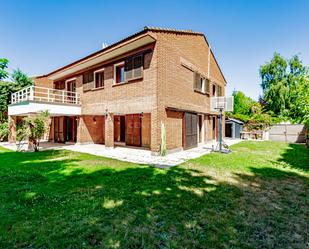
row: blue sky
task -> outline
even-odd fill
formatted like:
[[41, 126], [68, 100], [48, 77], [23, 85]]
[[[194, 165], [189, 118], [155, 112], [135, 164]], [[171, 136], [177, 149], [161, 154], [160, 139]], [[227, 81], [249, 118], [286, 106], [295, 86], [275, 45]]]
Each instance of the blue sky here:
[[258, 70], [261, 65], [270, 59], [275, 51], [288, 58], [295, 54], [299, 54], [305, 65], [309, 65], [309, 0], [262, 0], [182, 1], [133, 1], [63, 0], [44, 1], [24, 0], [0, 0], [0, 57], [7, 57], [10, 61], [10, 69], [18, 67], [29, 75], [41, 75], [82, 57], [101, 48], [103, 42], [110, 44], [131, 34], [138, 31], [147, 25], [183, 29], [191, 29], [204, 33], [208, 39], [224, 74], [228, 82], [227, 92], [230, 94], [234, 89], [242, 91], [256, 100], [261, 92]]

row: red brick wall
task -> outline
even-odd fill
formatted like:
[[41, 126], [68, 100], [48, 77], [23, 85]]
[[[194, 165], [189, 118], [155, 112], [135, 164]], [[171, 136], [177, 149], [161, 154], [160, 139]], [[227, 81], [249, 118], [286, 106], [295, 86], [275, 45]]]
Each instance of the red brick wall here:
[[[167, 125], [168, 149], [178, 148], [182, 146], [182, 129], [178, 118], [171, 118], [165, 107], [172, 107], [181, 110], [186, 110], [201, 113], [210, 113], [210, 95], [194, 92], [193, 86], [194, 72], [182, 65], [181, 61], [187, 61], [204, 76], [208, 76], [208, 57], [209, 49], [203, 37], [196, 35], [181, 35], [174, 33], [161, 32], [156, 34], [157, 41], [156, 46], [158, 57], [158, 74], [157, 78], [158, 82], [158, 111], [157, 128], [162, 120]], [[221, 85], [224, 93], [225, 82], [215, 61], [211, 54], [210, 75], [211, 83]], [[160, 130], [158, 129], [157, 139], [160, 139]], [[180, 129], [173, 129], [177, 123]], [[208, 133], [212, 130], [207, 129]]]
[[48, 79], [47, 77], [40, 77], [42, 76], [33, 78], [34, 85], [36, 86], [49, 88], [53, 88], [53, 81]]
[[79, 120], [78, 135], [78, 142], [82, 143], [86, 143], [89, 142], [94, 143], [103, 144], [105, 139], [104, 140], [105, 132], [104, 133], [105, 120], [104, 122], [105, 117], [103, 116], [85, 115], [81, 116]]
[[168, 150], [176, 148], [181, 148], [182, 146], [182, 131], [183, 127], [182, 123], [183, 117], [183, 112], [167, 111], [166, 130], [166, 137], [167, 143], [166, 141], [167, 148]]

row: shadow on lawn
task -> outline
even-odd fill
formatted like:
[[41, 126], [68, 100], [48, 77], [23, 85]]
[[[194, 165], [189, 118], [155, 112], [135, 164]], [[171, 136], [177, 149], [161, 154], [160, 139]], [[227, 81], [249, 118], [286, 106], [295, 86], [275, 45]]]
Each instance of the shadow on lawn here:
[[[30, 163], [33, 154], [25, 154], [13, 152], [0, 153], [0, 196], [3, 201], [0, 211], [0, 247], [39, 248], [81, 248], [118, 248], [237, 248], [241, 247], [264, 248], [304, 247], [306, 239], [305, 219], [308, 214], [308, 202], [305, 197], [308, 190], [308, 180], [291, 172], [287, 175], [282, 171], [275, 169], [252, 169], [253, 175], [235, 174], [235, 183], [221, 182], [196, 169], [193, 170], [177, 167], [166, 170], [143, 166], [129, 167], [122, 170], [109, 169], [101, 169], [91, 173], [85, 173], [79, 168], [64, 174], [65, 168], [75, 163], [83, 164], [82, 159], [65, 159], [62, 152], [54, 151], [35, 153], [35, 161]], [[106, 161], [102, 159], [101, 164], [113, 163], [113, 159]], [[284, 174], [283, 178], [277, 179], [276, 174]]]
[[284, 163], [296, 169], [299, 169], [305, 172], [309, 172], [309, 150], [305, 145], [301, 144], [289, 144], [287, 150], [282, 154], [280, 159], [277, 161], [280, 163]]

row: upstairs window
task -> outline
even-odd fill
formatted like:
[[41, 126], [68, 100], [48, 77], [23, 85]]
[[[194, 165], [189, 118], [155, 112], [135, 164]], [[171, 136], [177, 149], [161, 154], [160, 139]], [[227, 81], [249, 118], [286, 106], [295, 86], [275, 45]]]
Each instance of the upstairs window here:
[[217, 96], [217, 90], [216, 92], [217, 88], [215, 84], [213, 84], [212, 89], [212, 96]]
[[127, 59], [123, 62], [115, 65], [115, 83], [118, 84], [131, 81], [131, 80], [135, 80], [143, 77], [143, 56], [144, 55], [140, 54], [138, 55], [126, 58]]
[[93, 71], [87, 71], [89, 72], [85, 72], [83, 75], [83, 84], [87, 84], [88, 83], [93, 82], [94, 79], [94, 75]]
[[219, 96], [223, 96], [222, 87], [220, 86], [216, 86], [218, 87], [218, 91], [217, 95]]
[[54, 89], [60, 90], [64, 90], [65, 88], [65, 81], [57, 81], [59, 82], [54, 82]]
[[95, 84], [95, 88], [99, 88], [104, 86], [104, 70], [102, 70], [94, 72]]
[[124, 83], [125, 79], [124, 81], [125, 69], [124, 71], [125, 67], [125, 65], [122, 61], [122, 63], [118, 64], [115, 65], [115, 83], [117, 84]]
[[223, 96], [223, 93], [222, 86], [221, 86], [214, 84], [212, 86], [212, 96], [218, 97], [219, 96]]
[[205, 79], [205, 83], [206, 93], [209, 94], [210, 92], [210, 83], [209, 79]]
[[205, 84], [206, 80], [202, 75], [196, 72], [195, 73], [194, 86], [194, 90], [198, 92], [205, 93]]

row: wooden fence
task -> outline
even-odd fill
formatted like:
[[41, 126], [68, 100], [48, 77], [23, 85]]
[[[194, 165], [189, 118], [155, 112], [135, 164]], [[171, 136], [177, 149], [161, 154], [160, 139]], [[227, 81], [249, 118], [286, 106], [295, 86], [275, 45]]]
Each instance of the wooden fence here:
[[305, 143], [306, 141], [306, 130], [305, 125], [301, 124], [281, 124], [277, 125], [272, 125], [269, 131], [269, 139], [273, 141], [281, 141], [291, 143]]

